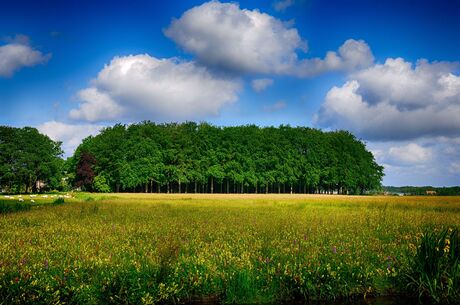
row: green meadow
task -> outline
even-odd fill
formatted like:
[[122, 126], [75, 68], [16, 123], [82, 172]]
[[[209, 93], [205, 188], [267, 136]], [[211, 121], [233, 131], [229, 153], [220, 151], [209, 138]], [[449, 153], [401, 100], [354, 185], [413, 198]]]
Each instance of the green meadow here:
[[[459, 295], [458, 234], [456, 230], [460, 224], [460, 197], [405, 197], [371, 196], [286, 195], [112, 194], [98, 194], [80, 193], [58, 202], [53, 198], [35, 197], [33, 207], [0, 213], [0, 304], [44, 303], [49, 304], [145, 304], [194, 302], [257, 303], [296, 300], [360, 299], [381, 296], [413, 296], [441, 302], [455, 302]], [[432, 247], [434, 267], [419, 268], [429, 256], [422, 253], [430, 241], [438, 243]], [[0, 197], [4, 205], [17, 199]], [[23, 196], [24, 203], [30, 202], [30, 196]], [[430, 268], [438, 268], [435, 275]]]

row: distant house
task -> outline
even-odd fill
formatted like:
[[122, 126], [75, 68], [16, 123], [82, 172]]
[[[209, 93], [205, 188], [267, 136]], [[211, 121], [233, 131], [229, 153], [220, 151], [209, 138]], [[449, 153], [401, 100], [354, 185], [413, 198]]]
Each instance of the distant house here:
[[426, 190], [426, 195], [435, 195], [438, 193], [434, 190]]

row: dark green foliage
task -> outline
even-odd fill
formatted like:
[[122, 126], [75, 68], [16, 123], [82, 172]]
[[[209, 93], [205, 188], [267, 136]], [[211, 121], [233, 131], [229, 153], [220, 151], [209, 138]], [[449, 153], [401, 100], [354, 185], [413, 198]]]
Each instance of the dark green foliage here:
[[54, 205], [58, 205], [66, 203], [65, 202], [64, 198], [60, 197], [60, 198], [55, 199], [52, 204]]
[[447, 229], [440, 232], [434, 232], [428, 231], [422, 236], [421, 241], [416, 253], [411, 262], [411, 269], [403, 275], [405, 279], [407, 288], [421, 298], [428, 298], [438, 303], [444, 303], [457, 301], [460, 296], [460, 254], [459, 231], [457, 230]]
[[92, 170], [92, 188], [101, 191], [159, 192], [242, 193], [325, 193], [362, 194], [379, 187], [383, 174], [383, 168], [376, 163], [373, 157], [362, 142], [346, 131], [324, 132], [312, 128], [286, 126], [261, 128], [254, 125], [229, 127], [217, 127], [204, 123], [163, 124], [159, 125], [149, 122], [126, 126], [120, 125], [104, 129], [99, 136], [86, 138], [76, 151], [70, 165], [70, 170], [76, 173], [78, 183], [81, 173], [81, 164], [90, 154], [95, 160], [88, 168]]
[[15, 212], [29, 210], [31, 209], [31, 204], [29, 203], [17, 201], [7, 200], [0, 200], [0, 214], [3, 214]]
[[0, 189], [9, 193], [28, 192], [34, 192], [41, 191], [45, 189], [52, 189], [59, 188], [61, 183], [61, 172], [63, 161], [60, 157], [62, 153], [60, 142], [55, 142], [46, 136], [41, 134], [34, 128], [29, 127], [19, 128], [0, 126]]

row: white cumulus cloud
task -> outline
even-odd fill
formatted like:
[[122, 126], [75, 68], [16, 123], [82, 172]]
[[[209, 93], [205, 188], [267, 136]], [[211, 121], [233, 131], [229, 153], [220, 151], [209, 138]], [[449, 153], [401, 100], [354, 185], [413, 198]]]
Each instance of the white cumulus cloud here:
[[124, 112], [123, 106], [119, 105], [111, 98], [110, 94], [103, 91], [99, 91], [97, 88], [91, 87], [82, 90], [78, 92], [78, 98], [81, 102], [79, 109], [72, 109], [69, 114], [71, 118], [78, 120], [84, 120], [92, 122], [96, 121], [107, 120], [111, 120], [119, 118]]
[[360, 92], [369, 102], [376, 103], [386, 101], [390, 104], [395, 105], [400, 109], [414, 109], [423, 108], [431, 104], [447, 102], [452, 99], [460, 100], [460, 78], [450, 72], [456, 68], [454, 63], [438, 62], [430, 63], [425, 60], [419, 60], [415, 65], [400, 58], [389, 58], [382, 64], [378, 64], [366, 69], [361, 70], [351, 75], [350, 78], [358, 81], [361, 88]]
[[[273, 74], [292, 75], [302, 77], [308, 77], [331, 71], [350, 70], [366, 67], [373, 63], [374, 58], [368, 45], [362, 40], [349, 39], [336, 51], [329, 51], [324, 58], [309, 58], [301, 59], [297, 54], [307, 52], [307, 42], [301, 38], [296, 28], [293, 28], [291, 23], [285, 22], [258, 10], [241, 9], [238, 3], [222, 3], [218, 1], [211, 1], [187, 10], [179, 19], [174, 19], [165, 31], [166, 36], [173, 40], [186, 51], [195, 55], [200, 63], [218, 70], [236, 73]], [[290, 4], [289, 2], [280, 3], [280, 8]]]
[[36, 127], [41, 133], [45, 134], [55, 141], [60, 141], [64, 143], [62, 147], [65, 153], [65, 155], [70, 156], [75, 150], [77, 146], [81, 143], [83, 139], [91, 135], [97, 135], [104, 126], [89, 124], [84, 124], [80, 125], [70, 124], [65, 123], [56, 121], [48, 121]]
[[323, 59], [319, 58], [303, 59], [298, 62], [295, 66], [291, 68], [290, 73], [302, 77], [309, 77], [332, 71], [353, 71], [361, 68], [365, 68], [373, 64], [374, 60], [374, 57], [370, 48], [365, 41], [361, 40], [347, 39], [339, 48], [338, 52], [333, 51], [329, 51]]
[[261, 78], [263, 79], [256, 79], [252, 80], [251, 84], [254, 91], [259, 92], [263, 91], [264, 90], [268, 87], [272, 85], [273, 85], [274, 82], [273, 79], [265, 78]]
[[400, 140], [424, 137], [444, 136], [451, 137], [460, 136], [460, 80], [460, 76], [454, 75], [455, 65], [451, 63], [430, 63], [424, 60], [420, 60], [414, 65], [398, 57], [397, 59], [387, 59], [384, 64], [378, 64], [351, 74], [348, 81], [342, 87], [333, 87], [327, 94], [325, 100], [315, 118], [316, 124], [323, 127], [348, 129], [369, 140]]
[[80, 101], [78, 108], [72, 109], [69, 114], [72, 119], [94, 122], [125, 119], [144, 120], [186, 120], [201, 119], [211, 116], [217, 116], [222, 107], [235, 101], [241, 86], [238, 80], [218, 77], [212, 74], [205, 68], [197, 65], [193, 62], [181, 61], [174, 59], [159, 59], [146, 54], [121, 57], [116, 57], [100, 71], [96, 79], [92, 81], [91, 87], [82, 90], [77, 94]]
[[18, 70], [24, 67], [31, 67], [39, 64], [43, 64], [47, 62], [50, 58], [52, 54], [47, 54], [45, 55], [39, 51], [32, 48], [29, 44], [29, 37], [22, 35], [17, 35], [14, 39], [10, 39], [8, 44], [0, 46], [0, 77], [10, 77]]
[[386, 185], [457, 185], [459, 180], [460, 171], [456, 171], [456, 164], [460, 164], [460, 157], [459, 153], [449, 154], [445, 150], [451, 150], [460, 151], [460, 144], [456, 142], [455, 138], [433, 137], [427, 137], [414, 140], [404, 141], [378, 141], [368, 142], [367, 146], [374, 155], [378, 163], [384, 166], [385, 177], [383, 183]]
[[432, 158], [432, 152], [430, 148], [426, 148], [419, 145], [415, 143], [411, 143], [401, 146], [391, 147], [389, 150], [388, 155], [390, 158], [390, 162], [392, 161], [396, 163], [411, 164], [424, 163]]
[[302, 40], [297, 30], [289, 27], [284, 22], [258, 10], [239, 9], [239, 3], [222, 3], [218, 1], [211, 1], [187, 10], [179, 19], [174, 19], [170, 25], [165, 31], [166, 36], [170, 38], [187, 51], [197, 56], [199, 61], [207, 65], [235, 72], [266, 73], [285, 73], [291, 69], [297, 61], [296, 51], [307, 51], [306, 42]]

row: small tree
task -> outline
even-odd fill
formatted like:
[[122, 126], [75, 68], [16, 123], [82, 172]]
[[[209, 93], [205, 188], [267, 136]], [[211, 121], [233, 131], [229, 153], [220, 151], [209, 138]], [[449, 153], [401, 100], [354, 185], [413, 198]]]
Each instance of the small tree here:
[[91, 191], [93, 190], [93, 182], [95, 175], [93, 168], [96, 163], [96, 160], [93, 155], [85, 151], [81, 151], [80, 158], [76, 168], [76, 187], [80, 187], [84, 190]]

